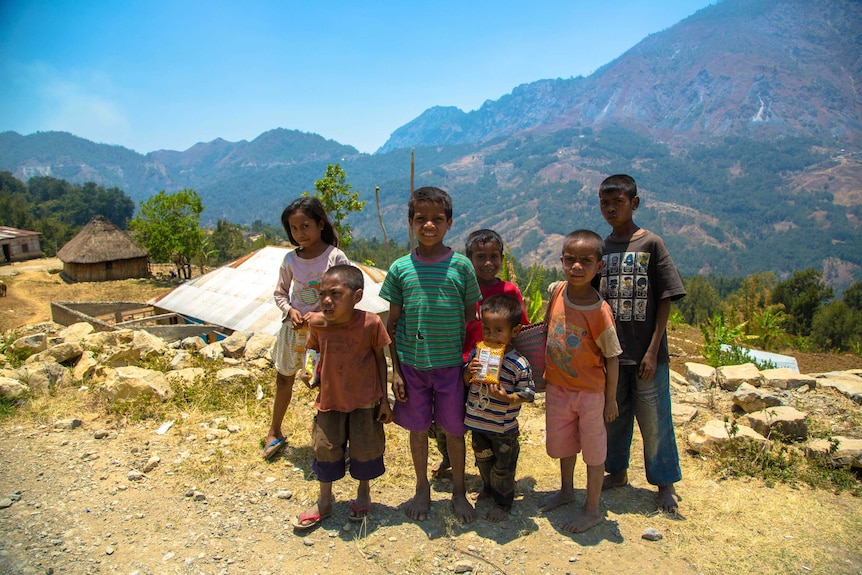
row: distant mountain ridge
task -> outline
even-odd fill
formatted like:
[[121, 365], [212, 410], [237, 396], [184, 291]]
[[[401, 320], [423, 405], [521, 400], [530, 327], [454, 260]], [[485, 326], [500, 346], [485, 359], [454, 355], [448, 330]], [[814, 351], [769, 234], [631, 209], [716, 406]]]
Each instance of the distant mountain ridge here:
[[862, 98], [859, 93], [862, 69], [862, 2], [826, 0], [725, 0], [701, 10], [665, 31], [649, 36], [621, 56], [586, 78], [543, 80], [516, 87], [512, 93], [467, 114], [456, 108], [433, 107], [395, 132], [378, 152], [384, 152], [403, 147], [478, 143], [513, 135], [528, 128], [602, 127], [617, 123], [678, 148], [728, 135], [771, 137], [782, 135], [805, 136], [862, 143]]

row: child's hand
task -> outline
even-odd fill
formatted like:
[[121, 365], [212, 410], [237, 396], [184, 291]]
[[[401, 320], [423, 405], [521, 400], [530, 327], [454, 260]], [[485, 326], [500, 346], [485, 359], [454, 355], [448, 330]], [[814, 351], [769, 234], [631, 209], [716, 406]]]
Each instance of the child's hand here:
[[396, 369], [393, 376], [392, 390], [396, 400], [400, 402], [404, 402], [407, 401], [407, 397], [405, 384], [401, 375]]
[[503, 401], [507, 403], [511, 403], [511, 399], [504, 389], [500, 384], [488, 384], [488, 395], [498, 400]]
[[642, 380], [650, 380], [655, 376], [657, 364], [657, 358], [655, 354], [648, 351], [643, 357], [640, 363], [638, 373], [638, 378]]
[[304, 369], [301, 369], [298, 375], [305, 385], [310, 389], [316, 388], [318, 384], [313, 379], [312, 374]]
[[291, 323], [293, 329], [299, 329], [304, 323], [304, 319], [296, 309], [291, 308], [288, 315], [288, 319]]
[[389, 404], [388, 399], [384, 398], [379, 405], [377, 417], [377, 421], [387, 424], [393, 422], [393, 415], [391, 407]]
[[470, 362], [467, 367], [468, 372], [471, 374], [471, 377], [476, 375], [481, 369], [481, 363], [478, 357], [474, 357]]
[[302, 318], [304, 323], [311, 327], [325, 327], [327, 324], [325, 317], [322, 312], [311, 311], [306, 313]]
[[617, 418], [619, 414], [616, 399], [612, 398], [613, 399], [606, 400], [604, 410], [604, 421], [607, 423], [613, 422]]

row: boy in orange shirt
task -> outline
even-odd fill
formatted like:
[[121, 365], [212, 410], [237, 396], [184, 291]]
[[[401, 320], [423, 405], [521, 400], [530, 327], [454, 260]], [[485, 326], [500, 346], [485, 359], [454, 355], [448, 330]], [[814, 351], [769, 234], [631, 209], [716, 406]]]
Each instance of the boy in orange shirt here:
[[539, 507], [544, 512], [575, 500], [573, 475], [578, 453], [582, 453], [587, 469], [587, 495], [584, 505], [561, 529], [571, 533], [583, 532], [602, 522], [603, 514], [599, 507], [607, 448], [606, 424], [617, 417], [616, 391], [618, 374], [618, 356], [622, 353], [616, 333], [612, 310], [590, 283], [602, 269], [602, 238], [588, 230], [579, 230], [569, 234], [564, 241], [561, 260], [567, 282], [559, 288], [560, 296], [553, 298], [549, 316], [546, 352], [546, 449], [549, 456], [560, 459], [561, 489]]

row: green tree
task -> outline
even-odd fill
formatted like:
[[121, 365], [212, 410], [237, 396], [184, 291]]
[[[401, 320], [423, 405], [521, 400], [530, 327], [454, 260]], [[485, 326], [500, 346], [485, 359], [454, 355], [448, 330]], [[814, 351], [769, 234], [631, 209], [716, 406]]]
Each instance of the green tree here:
[[16, 228], [34, 230], [35, 224], [32, 214], [26, 186], [10, 172], [3, 170], [0, 174], [0, 225]]
[[853, 342], [859, 343], [860, 337], [860, 326], [862, 326], [862, 313], [851, 311], [843, 301], [837, 301], [822, 307], [815, 313], [811, 323], [811, 339], [816, 346], [827, 351], [846, 351], [853, 348]]
[[702, 276], [693, 276], [685, 281], [687, 295], [676, 303], [686, 323], [693, 325], [699, 325], [709, 320], [720, 307], [720, 299], [717, 292], [710, 281]]
[[808, 336], [811, 332], [812, 320], [818, 309], [833, 298], [833, 290], [823, 282], [822, 273], [814, 268], [795, 271], [792, 277], [778, 283], [772, 293], [772, 302], [776, 304], [782, 304], [786, 313], [790, 316], [787, 323], [789, 331], [795, 335]]
[[341, 240], [342, 249], [348, 247], [352, 241], [351, 228], [344, 220], [350, 213], [362, 211], [367, 203], [358, 199], [358, 192], [351, 190], [352, 186], [346, 182], [346, 174], [337, 163], [327, 165], [325, 176], [315, 182], [315, 196], [321, 201], [335, 228]]
[[856, 282], [846, 289], [843, 294], [843, 301], [848, 309], [858, 312], [862, 312], [862, 282]]
[[204, 208], [198, 194], [193, 189], [184, 189], [172, 194], [162, 191], [146, 200], [141, 202], [138, 215], [130, 222], [130, 226], [141, 245], [147, 249], [151, 258], [158, 262], [173, 262], [176, 266], [179, 277], [187, 279], [191, 277], [191, 258], [200, 254], [203, 246], [203, 234], [200, 228], [200, 215]]
[[213, 250], [216, 250], [215, 263], [220, 264], [239, 258], [249, 250], [249, 243], [246, 239], [241, 227], [222, 219], [218, 219], [216, 226], [209, 238], [209, 244]]

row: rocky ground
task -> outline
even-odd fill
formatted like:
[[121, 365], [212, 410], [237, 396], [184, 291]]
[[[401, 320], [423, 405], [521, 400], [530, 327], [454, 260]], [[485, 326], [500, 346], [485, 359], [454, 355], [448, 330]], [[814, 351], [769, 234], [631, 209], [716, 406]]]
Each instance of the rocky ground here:
[[[684, 498], [678, 515], [658, 514], [643, 473], [637, 437], [629, 486], [605, 493], [602, 504], [608, 520], [586, 534], [568, 535], [558, 528], [571, 511], [571, 505], [543, 515], [537, 511], [542, 499], [560, 486], [556, 463], [545, 456], [542, 400], [522, 411], [522, 448], [516, 504], [509, 521], [495, 525], [482, 520], [459, 526], [450, 510], [451, 483], [445, 476], [433, 482], [431, 515], [424, 523], [408, 519], [400, 507], [411, 496], [412, 474], [404, 433], [394, 426], [387, 427], [387, 474], [372, 484], [373, 513], [363, 525], [347, 521], [347, 504], [356, 486], [350, 478], [336, 484], [335, 513], [319, 528], [302, 534], [293, 532], [289, 520], [314, 501], [317, 488], [310, 470], [310, 393], [298, 389], [287, 423], [292, 444], [269, 463], [260, 458], [260, 439], [266, 428], [271, 389], [251, 408], [214, 413], [192, 407], [157, 419], [138, 419], [113, 412], [94, 399], [92, 391], [71, 385], [21, 407], [0, 422], [0, 573], [44, 574], [49, 573], [201, 574], [444, 573], [458, 572], [515, 574], [648, 573], [862, 573], [858, 536], [862, 531], [862, 500], [845, 492], [779, 483], [771, 487], [756, 479], [726, 477], [716, 471], [710, 456], [688, 451], [688, 435], [708, 420], [730, 412], [730, 392], [705, 393], [683, 387], [675, 391], [675, 402], [693, 407], [697, 414], [677, 426], [684, 478], [677, 487]], [[812, 414], [812, 427], [862, 437], [860, 406], [833, 389], [817, 388], [810, 392], [786, 391], [786, 399]], [[23, 322], [45, 321], [42, 298], [67, 299], [63, 284], [40, 284], [43, 273], [49, 282], [56, 275], [38, 270], [4, 278], [15, 300], [0, 301], [4, 321]], [[670, 333], [675, 369], [684, 373], [684, 361], [697, 361], [696, 331]], [[862, 367], [857, 356], [811, 366], [799, 359], [802, 371], [809, 373]], [[581, 502], [585, 480], [580, 464], [574, 479]], [[469, 486], [478, 487], [478, 473], [468, 462]], [[644, 539], [649, 529], [659, 533], [659, 540]], [[175, 421], [165, 433], [158, 432], [166, 421]], [[264, 386], [271, 373], [262, 370]], [[489, 508], [479, 501], [480, 515]]]

